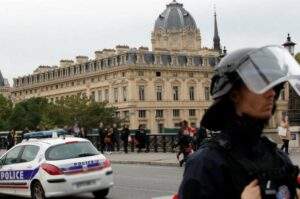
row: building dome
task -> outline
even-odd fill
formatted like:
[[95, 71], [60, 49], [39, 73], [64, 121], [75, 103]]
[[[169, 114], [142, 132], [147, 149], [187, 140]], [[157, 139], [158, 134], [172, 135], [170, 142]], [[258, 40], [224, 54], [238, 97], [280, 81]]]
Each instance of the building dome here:
[[155, 23], [155, 30], [160, 29], [165, 29], [163, 30], [172, 29], [178, 29], [191, 28], [196, 29], [197, 27], [195, 21], [188, 11], [187, 11], [183, 8], [183, 4], [181, 4], [173, 0], [174, 1], [170, 3], [162, 14], [160, 14]]

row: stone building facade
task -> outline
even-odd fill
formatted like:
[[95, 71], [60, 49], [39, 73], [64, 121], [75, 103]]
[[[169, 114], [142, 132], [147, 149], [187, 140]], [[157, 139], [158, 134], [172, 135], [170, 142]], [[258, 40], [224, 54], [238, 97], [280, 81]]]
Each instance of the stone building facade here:
[[[143, 124], [154, 133], [163, 132], [163, 128], [173, 128], [178, 126], [180, 121], [185, 120], [189, 121], [191, 125], [198, 126], [203, 115], [212, 102], [209, 92], [211, 78], [213, 74], [213, 68], [219, 60], [220, 49], [202, 47], [200, 32], [191, 14], [184, 9], [182, 4], [172, 1], [167, 7], [163, 13], [157, 18], [152, 36], [152, 51], [146, 47], [132, 48], [125, 46], [117, 46], [113, 49], [105, 49], [95, 52], [95, 58], [91, 59], [85, 56], [77, 56], [76, 61], [70, 60], [60, 60], [60, 66], [41, 66], [31, 75], [15, 78], [12, 94], [13, 100], [17, 102], [32, 97], [46, 97], [50, 102], [73, 95], [87, 95], [98, 101], [107, 101], [109, 106], [114, 106], [118, 108], [117, 115], [122, 118], [126, 118], [132, 129], [137, 128], [139, 124]], [[278, 109], [284, 109], [287, 101], [281, 100]]]
[[3, 77], [1, 71], [0, 72], [0, 95], [1, 93], [4, 97], [9, 98], [10, 98], [11, 90], [11, 88], [9, 84], [8, 80]]

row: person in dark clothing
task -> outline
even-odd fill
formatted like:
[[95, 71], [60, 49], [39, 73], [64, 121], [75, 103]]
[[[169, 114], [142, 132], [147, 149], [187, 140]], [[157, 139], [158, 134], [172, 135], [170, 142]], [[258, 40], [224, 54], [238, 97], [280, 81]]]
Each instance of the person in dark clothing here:
[[7, 138], [7, 150], [8, 150], [14, 146], [15, 144], [15, 139], [16, 133], [14, 129], [13, 129], [8, 133]]
[[99, 135], [100, 149], [100, 150], [103, 155], [105, 148], [105, 144], [104, 140], [106, 135], [103, 127], [103, 123], [100, 123], [99, 126], [99, 130], [98, 128]]
[[[209, 130], [214, 132], [212, 138], [202, 144], [197, 152], [190, 156], [186, 164], [183, 179], [180, 186], [178, 195], [180, 199], [279, 199], [283, 198], [295, 199], [299, 190], [296, 189], [298, 172], [298, 167], [294, 166], [288, 156], [277, 148], [276, 144], [262, 135], [263, 129], [268, 122], [275, 110], [277, 101], [284, 82], [289, 80], [284, 71], [288, 71], [292, 67], [299, 67], [286, 50], [278, 46], [268, 46], [261, 48], [251, 48], [239, 50], [223, 58], [216, 68], [211, 84], [211, 94], [215, 102], [207, 111], [202, 118], [201, 125]], [[282, 79], [278, 80], [280, 74]]]
[[24, 127], [26, 128], [22, 131], [21, 136], [21, 140], [23, 140], [24, 136], [24, 134], [29, 133], [29, 131], [28, 127]]
[[136, 131], [135, 138], [136, 141], [134, 142], [138, 143], [136, 145], [138, 149], [137, 153], [138, 152], [141, 152], [142, 149], [146, 147], [147, 137], [146, 130], [145, 132], [144, 125], [140, 124], [139, 127], [140, 128]]
[[113, 131], [112, 144], [113, 148], [112, 146], [112, 151], [115, 151], [115, 147], [117, 152], [118, 151], [120, 150], [120, 133], [118, 129], [116, 124], [113, 124]]
[[[180, 166], [182, 166], [186, 161], [188, 157], [188, 155], [190, 155], [189, 149], [192, 144], [193, 140], [191, 136], [189, 127], [188, 126], [188, 122], [185, 120], [180, 123], [181, 127], [178, 132], [177, 135], [177, 146], [179, 146], [179, 150], [177, 154], [177, 158], [179, 161]], [[183, 154], [183, 159], [181, 160], [179, 160], [180, 153], [181, 154]]]
[[200, 147], [201, 144], [204, 140], [205, 139], [208, 137], [206, 129], [204, 127], [200, 126], [200, 127], [197, 131], [196, 135], [196, 139], [195, 143], [196, 147], [195, 146], [196, 150]]
[[123, 142], [124, 152], [127, 153], [128, 153], [128, 142], [130, 134], [130, 131], [127, 124], [125, 124], [122, 130], [121, 134], [121, 138]]

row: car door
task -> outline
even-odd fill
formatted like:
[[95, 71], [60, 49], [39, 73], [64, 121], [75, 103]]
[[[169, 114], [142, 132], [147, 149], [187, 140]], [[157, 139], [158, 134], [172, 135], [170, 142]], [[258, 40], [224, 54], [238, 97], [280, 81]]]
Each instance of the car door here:
[[16, 194], [21, 196], [28, 195], [29, 193], [29, 189], [32, 178], [37, 174], [39, 167], [36, 158], [39, 151], [40, 147], [36, 145], [24, 145], [24, 147], [19, 158], [17, 166], [17, 170], [15, 170], [16, 174], [18, 172], [22, 174], [21, 178], [16, 179], [15, 184], [15, 190]]
[[[23, 146], [16, 146], [8, 151], [1, 157], [0, 164], [0, 193], [13, 194], [15, 193], [15, 182], [16, 178], [15, 165], [17, 165], [18, 160], [20, 156]], [[17, 173], [18, 177], [20, 177], [20, 173]]]

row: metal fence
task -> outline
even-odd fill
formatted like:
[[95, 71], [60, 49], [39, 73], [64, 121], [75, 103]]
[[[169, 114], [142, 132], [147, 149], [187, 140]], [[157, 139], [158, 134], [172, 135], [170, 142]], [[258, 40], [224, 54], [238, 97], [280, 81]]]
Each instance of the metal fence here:
[[[176, 134], [174, 133], [169, 133], [165, 134], [148, 134], [147, 137], [146, 148], [144, 149], [150, 152], [175, 152], [176, 150], [175, 146], [177, 142], [176, 139]], [[91, 133], [87, 135], [87, 139], [89, 139], [99, 151], [101, 149], [99, 134]], [[6, 147], [8, 131], [6, 132], [0, 132], [0, 149], [5, 149]], [[128, 151], [129, 151], [133, 152], [137, 150], [136, 146], [133, 140], [134, 140], [134, 134], [132, 134], [131, 137], [132, 142], [128, 143]], [[120, 149], [118, 150], [123, 151], [123, 143], [120, 139], [118, 147], [115, 144], [115, 150]], [[21, 142], [21, 138], [20, 133], [22, 132], [17, 132], [17, 134], [15, 138], [17, 143]]]
[[[169, 133], [167, 134], [148, 134], [147, 137], [146, 146], [145, 150], [151, 152], [175, 152], [176, 150], [175, 146], [177, 142], [176, 138], [176, 134], [173, 134]], [[88, 134], [87, 138], [95, 145], [99, 151], [101, 147], [99, 135], [97, 134]], [[128, 143], [128, 150], [132, 152], [133, 152], [137, 150], [136, 146], [134, 142], [134, 135], [131, 135], [131, 138], [132, 142]], [[115, 145], [115, 150], [118, 150], [123, 151], [123, 143], [120, 139], [119, 142], [119, 147], [117, 147], [118, 144]]]

